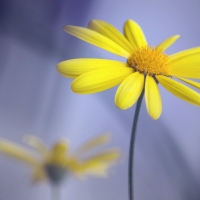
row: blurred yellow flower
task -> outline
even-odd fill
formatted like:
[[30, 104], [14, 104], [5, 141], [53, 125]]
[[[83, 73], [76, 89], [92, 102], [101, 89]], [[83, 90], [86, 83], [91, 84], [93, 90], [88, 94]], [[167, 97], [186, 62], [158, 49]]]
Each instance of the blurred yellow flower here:
[[5, 139], [0, 139], [0, 152], [23, 162], [27, 164], [31, 167], [33, 171], [32, 178], [35, 181], [39, 181], [48, 178], [53, 182], [56, 183], [60, 182], [63, 178], [65, 174], [73, 173], [79, 177], [84, 177], [87, 175], [102, 176], [106, 176], [108, 168], [118, 160], [119, 156], [119, 149], [109, 149], [102, 152], [86, 158], [81, 157], [91, 152], [88, 152], [95, 149], [93, 148], [100, 147], [109, 142], [110, 136], [109, 134], [103, 134], [85, 143], [77, 149], [75, 153], [71, 154], [69, 151], [69, 143], [64, 140], [58, 142], [49, 150], [44, 143], [40, 139], [36, 137], [31, 135], [26, 135], [23, 140], [30, 146], [32, 147], [34, 151], [30, 149], [23, 147]]
[[135, 22], [131, 20], [126, 21], [124, 25], [124, 36], [114, 27], [108, 23], [100, 20], [92, 20], [87, 28], [72, 26], [65, 26], [64, 30], [68, 33], [76, 37], [113, 53], [126, 58], [126, 62], [114, 61], [116, 60], [94, 59], [95, 58], [82, 59], [84, 58], [68, 60], [61, 62], [57, 65], [58, 72], [64, 76], [75, 79], [72, 83], [72, 90], [77, 93], [86, 94], [99, 92], [110, 88], [120, 84], [115, 96], [115, 105], [121, 109], [126, 109], [131, 107], [138, 99], [143, 89], [145, 89], [145, 98], [147, 111], [153, 119], [157, 119], [160, 117], [162, 110], [162, 102], [160, 93], [157, 82], [170, 92], [181, 99], [200, 107], [200, 94], [188, 87], [172, 78], [173, 77], [195, 88], [200, 89], [200, 84], [187, 78], [200, 79], [200, 47], [193, 48], [170, 55], [163, 52], [176, 41], [181, 35], [175, 35], [168, 38], [155, 47], [148, 45], [144, 34], [140, 26]]

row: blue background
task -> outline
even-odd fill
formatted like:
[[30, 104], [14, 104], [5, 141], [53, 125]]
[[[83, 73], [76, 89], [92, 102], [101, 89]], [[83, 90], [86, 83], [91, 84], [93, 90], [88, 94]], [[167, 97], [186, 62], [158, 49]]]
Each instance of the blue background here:
[[[116, 87], [107, 91], [90, 95], [80, 95], [72, 93], [70, 86], [72, 79], [68, 79], [58, 74], [56, 70], [56, 64], [64, 60], [75, 58], [90, 57], [123, 60], [119, 57], [82, 41], [67, 34], [61, 29], [65, 25], [76, 25], [86, 27], [89, 21], [93, 19], [102, 19], [112, 24], [122, 32], [124, 22], [128, 19], [132, 19], [140, 24], [150, 45], [156, 45], [168, 37], [180, 33], [182, 37], [165, 52], [170, 54], [189, 48], [200, 46], [200, 14], [199, 10], [200, 4], [199, 0], [170, 0], [166, 1], [158, 0], [128, 0], [124, 1], [116, 0], [67, 0], [0, 0], [0, 7], [0, 137], [9, 139], [21, 144], [21, 139], [24, 134], [28, 133], [36, 135], [43, 139], [49, 146], [61, 138], [68, 138], [72, 145], [72, 150], [87, 139], [105, 132], [111, 132], [113, 136], [110, 146], [119, 146], [122, 150], [122, 157], [120, 163], [110, 171], [109, 178], [105, 179], [100, 179], [92, 177], [81, 181], [72, 177], [66, 180], [62, 186], [62, 193], [63, 199], [92, 200], [123, 200], [128, 199], [127, 185], [128, 151], [129, 141], [135, 106], [125, 111], [120, 110], [114, 106], [114, 98]], [[143, 100], [136, 141], [135, 158], [135, 200], [195, 200], [200, 199], [200, 108], [182, 101], [160, 87], [163, 101], [163, 111], [159, 120], [155, 121], [148, 116]], [[30, 180], [31, 170], [26, 166], [0, 155], [0, 198], [5, 200], [38, 199], [50, 199], [51, 189], [50, 184], [32, 184]]]

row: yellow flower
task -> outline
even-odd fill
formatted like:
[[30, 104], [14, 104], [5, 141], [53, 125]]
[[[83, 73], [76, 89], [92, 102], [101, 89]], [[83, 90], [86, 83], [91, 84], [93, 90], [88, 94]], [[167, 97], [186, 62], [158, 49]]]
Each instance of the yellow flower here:
[[155, 47], [148, 45], [144, 34], [141, 28], [136, 22], [129, 20], [124, 24], [124, 36], [114, 27], [106, 22], [99, 20], [92, 20], [87, 28], [72, 26], [65, 26], [64, 29], [66, 32], [83, 40], [113, 53], [126, 58], [126, 62], [111, 60], [88, 58], [90, 59], [74, 59], [61, 62], [57, 65], [58, 72], [64, 76], [76, 79], [72, 83], [72, 90], [77, 93], [86, 94], [99, 92], [110, 88], [120, 84], [115, 95], [115, 105], [121, 109], [126, 109], [131, 107], [138, 99], [143, 89], [145, 90], [145, 98], [147, 111], [153, 119], [157, 119], [160, 117], [162, 110], [162, 102], [158, 84], [159, 83], [170, 92], [181, 99], [200, 107], [200, 94], [176, 80], [172, 79], [172, 77], [189, 85], [200, 90], [200, 84], [187, 78], [200, 79], [200, 47], [193, 48], [170, 55], [163, 52], [181, 36], [177, 35], [168, 38]]
[[31, 151], [31, 149], [25, 148], [10, 141], [4, 139], [0, 139], [0, 152], [23, 162], [27, 164], [31, 167], [33, 171], [32, 178], [37, 181], [42, 180], [49, 178], [52, 182], [56, 183], [60, 182], [63, 178], [65, 174], [71, 173], [76, 175], [79, 177], [84, 177], [87, 175], [102, 176], [106, 176], [107, 171], [110, 166], [116, 162], [119, 157], [119, 149], [110, 149], [86, 158], [80, 157], [88, 153], [88, 151], [92, 150], [97, 147], [99, 147], [109, 142], [110, 136], [109, 134], [103, 134], [85, 143], [80, 147], [77, 150], [73, 155], [69, 151], [69, 144], [64, 140], [57, 142], [50, 151], [43, 142], [38, 138], [34, 136], [28, 135], [24, 138], [26, 143], [36, 151]]

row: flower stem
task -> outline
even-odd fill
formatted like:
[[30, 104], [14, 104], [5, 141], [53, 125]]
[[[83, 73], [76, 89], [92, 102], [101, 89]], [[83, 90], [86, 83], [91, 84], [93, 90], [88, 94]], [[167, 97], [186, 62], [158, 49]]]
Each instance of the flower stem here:
[[137, 129], [138, 120], [141, 106], [144, 94], [144, 90], [143, 90], [138, 100], [136, 105], [135, 112], [134, 116], [132, 129], [130, 141], [129, 152], [129, 159], [128, 174], [128, 178], [129, 194], [129, 200], [133, 200], [134, 199], [133, 184], [133, 173], [134, 155], [134, 151], [135, 137]]
[[56, 184], [52, 183], [51, 187], [52, 185], [52, 191], [51, 195], [52, 195], [51, 199], [54, 200], [61, 200], [61, 190], [59, 189], [61, 189], [59, 184]]

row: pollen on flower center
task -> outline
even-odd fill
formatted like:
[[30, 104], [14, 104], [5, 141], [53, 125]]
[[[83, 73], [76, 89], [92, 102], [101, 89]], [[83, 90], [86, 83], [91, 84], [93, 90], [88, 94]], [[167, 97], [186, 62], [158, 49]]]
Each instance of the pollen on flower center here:
[[145, 74], [153, 75], [157, 75], [161, 74], [164, 75], [168, 75], [168, 69], [167, 65], [168, 55], [164, 53], [159, 49], [155, 47], [155, 48], [147, 46], [143, 47], [142, 47], [139, 49], [132, 55], [128, 58], [127, 63], [137, 71], [138, 71]]

